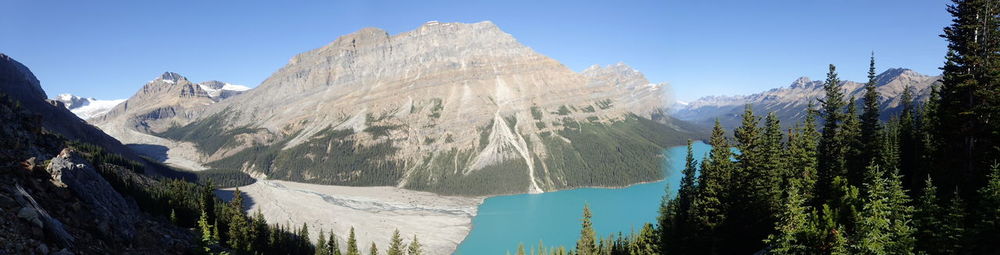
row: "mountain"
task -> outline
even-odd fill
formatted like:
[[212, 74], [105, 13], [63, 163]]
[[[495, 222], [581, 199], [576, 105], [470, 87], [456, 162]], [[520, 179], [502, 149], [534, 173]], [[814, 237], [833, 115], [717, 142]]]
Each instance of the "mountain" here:
[[[774, 111], [786, 128], [802, 121], [805, 116], [805, 110], [810, 100], [818, 106], [817, 99], [822, 98], [825, 94], [823, 87], [824, 80], [811, 80], [807, 77], [800, 77], [786, 87], [777, 88], [755, 94], [743, 96], [709, 96], [684, 104], [674, 104], [671, 115], [677, 118], [710, 127], [717, 117], [725, 128], [730, 129], [739, 125], [746, 104], [751, 104], [755, 113], [763, 115]], [[900, 106], [901, 96], [907, 86], [912, 87], [916, 100], [925, 101], [929, 98], [932, 85], [939, 83], [941, 76], [931, 76], [920, 74], [909, 69], [899, 68], [892, 68], [876, 76], [877, 90], [880, 94], [879, 103], [882, 110], [882, 118], [887, 119], [901, 110]], [[841, 81], [843, 88], [846, 92], [845, 98], [855, 98], [859, 113], [863, 104], [864, 83], [849, 81]]]
[[155, 183], [155, 179], [142, 174], [144, 168], [140, 159], [119, 143], [73, 114], [58, 101], [47, 101], [38, 81], [27, 68], [4, 54], [0, 54], [0, 163], [0, 224], [0, 254], [136, 254], [155, 253], [178, 254], [191, 250], [196, 245], [194, 236], [187, 230], [173, 225], [163, 217], [154, 217], [140, 210], [132, 196], [125, 195], [120, 189], [135, 189]]
[[125, 99], [107, 100], [98, 100], [94, 98], [84, 98], [69, 94], [59, 94], [57, 97], [51, 100], [62, 102], [65, 106], [68, 109], [82, 119], [86, 120], [104, 114], [117, 105], [125, 101]]
[[87, 120], [128, 145], [136, 151], [171, 164], [195, 170], [201, 170], [205, 168], [198, 163], [199, 155], [192, 153], [184, 153], [193, 149], [168, 150], [167, 148], [193, 148], [191, 144], [166, 140], [149, 134], [164, 131], [173, 125], [183, 125], [198, 117], [200, 113], [213, 104], [243, 93], [250, 88], [217, 81], [194, 83], [183, 76], [172, 72], [166, 72], [147, 83], [130, 98], [110, 109], [107, 113]]
[[[627, 65], [595, 66], [578, 73], [518, 42], [489, 21], [471, 24], [429, 22], [412, 31], [391, 35], [377, 28], [366, 28], [344, 36], [327, 45], [298, 55], [253, 90], [213, 104], [188, 98], [182, 101], [173, 100], [188, 81], [177, 78], [168, 96], [144, 96], [156, 87], [166, 91], [165, 77], [146, 85], [141, 91], [94, 123], [125, 142], [163, 145], [209, 168], [248, 172], [262, 177], [323, 184], [400, 187], [446, 194], [476, 195], [536, 192], [587, 186], [621, 186], [662, 178], [660, 151], [667, 146], [683, 144], [688, 138], [701, 134], [695, 127], [666, 115], [662, 110], [666, 84], [654, 84]], [[198, 110], [185, 110], [177, 105], [199, 106]], [[152, 134], [170, 141], [149, 139]], [[127, 111], [152, 114], [123, 114]]]

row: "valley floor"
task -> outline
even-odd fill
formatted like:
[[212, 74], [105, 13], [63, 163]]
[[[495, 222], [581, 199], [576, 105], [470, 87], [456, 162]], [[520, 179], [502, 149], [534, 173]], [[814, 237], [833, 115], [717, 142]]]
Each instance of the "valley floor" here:
[[[259, 209], [269, 223], [278, 223], [299, 228], [304, 223], [308, 224], [310, 237], [315, 240], [321, 229], [337, 233], [341, 249], [345, 249], [346, 238], [351, 226], [355, 228], [359, 246], [365, 255], [373, 240], [380, 250], [385, 250], [394, 230], [398, 229], [408, 244], [415, 234], [427, 254], [451, 254], [471, 231], [471, 222], [484, 198], [453, 197], [390, 187], [360, 187], [321, 185], [274, 180], [259, 180], [254, 184], [240, 187], [251, 215]], [[230, 192], [219, 191], [219, 195], [226, 199], [232, 196]]]

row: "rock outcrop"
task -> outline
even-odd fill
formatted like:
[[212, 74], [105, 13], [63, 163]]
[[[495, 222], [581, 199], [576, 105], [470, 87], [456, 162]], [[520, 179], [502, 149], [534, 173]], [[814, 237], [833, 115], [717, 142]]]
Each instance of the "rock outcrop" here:
[[91, 211], [97, 218], [98, 229], [108, 236], [117, 236], [123, 240], [130, 240], [136, 235], [134, 226], [139, 211], [136, 205], [128, 201], [111, 186], [97, 171], [94, 167], [77, 153], [69, 149], [64, 149], [60, 154], [52, 158], [46, 170], [51, 174], [54, 182], [59, 186], [67, 187], [75, 193], [81, 200], [90, 205]]

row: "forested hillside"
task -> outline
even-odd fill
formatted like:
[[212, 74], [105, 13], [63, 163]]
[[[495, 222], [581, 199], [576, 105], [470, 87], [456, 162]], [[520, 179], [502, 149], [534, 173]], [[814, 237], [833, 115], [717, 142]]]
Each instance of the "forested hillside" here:
[[[571, 254], [818, 254], [1000, 254], [1000, 115], [1000, 6], [993, 0], [956, 0], [948, 8], [954, 19], [943, 35], [949, 42], [941, 85], [935, 88], [928, 103], [916, 104], [911, 94], [904, 95], [903, 111], [886, 122], [879, 121], [878, 93], [875, 89], [875, 61], [872, 57], [863, 105], [856, 105], [846, 98], [835, 67], [831, 64], [824, 84], [825, 96], [809, 110], [805, 121], [786, 131], [780, 129], [780, 122], [771, 113], [761, 119], [748, 105], [742, 116], [742, 123], [729, 134], [717, 121], [709, 142], [713, 149], [700, 163], [689, 153], [678, 193], [664, 196], [658, 223], [646, 225], [640, 232], [598, 239], [592, 227], [589, 210], [585, 207], [582, 235]], [[566, 248], [539, 248], [531, 250], [549, 254], [567, 254]]]

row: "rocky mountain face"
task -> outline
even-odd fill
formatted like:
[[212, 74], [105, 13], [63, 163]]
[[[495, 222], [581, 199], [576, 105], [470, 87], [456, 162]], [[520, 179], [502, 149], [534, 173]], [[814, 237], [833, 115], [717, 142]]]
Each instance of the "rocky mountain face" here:
[[[190, 143], [170, 141], [149, 134], [165, 131], [169, 126], [184, 125], [197, 118], [204, 109], [218, 102], [240, 94], [250, 88], [217, 81], [208, 81], [195, 84], [178, 73], [166, 72], [145, 85], [130, 98], [110, 109], [107, 113], [87, 120], [140, 153], [183, 167], [196, 170], [204, 169], [197, 161], [198, 157]], [[166, 150], [169, 148], [181, 148], [174, 150]]]
[[[0, 141], [0, 230], [0, 254], [143, 254], [156, 253], [179, 254], [191, 249], [195, 243], [189, 231], [173, 226], [163, 218], [155, 218], [139, 210], [134, 200], [121, 194], [104, 176], [113, 175], [120, 179], [136, 180], [135, 184], [156, 181], [133, 170], [105, 164], [100, 172], [91, 159], [108, 156], [111, 149], [126, 149], [116, 142], [107, 147], [91, 143], [86, 148], [101, 148], [102, 152], [77, 150], [83, 143], [67, 140], [69, 138], [86, 143], [92, 142], [106, 142], [107, 135], [88, 125], [55, 101], [46, 102], [37, 80], [25, 66], [0, 53]], [[127, 161], [126, 157], [114, 156], [117, 161]]]
[[[788, 86], [746, 96], [711, 96], [701, 98], [683, 105], [679, 104], [672, 108], [672, 116], [705, 126], [711, 126], [717, 117], [725, 128], [733, 128], [739, 125], [746, 104], [751, 104], [755, 113], [762, 114], [774, 112], [782, 122], [783, 126], [788, 127], [802, 121], [806, 114], [805, 110], [811, 100], [818, 107], [818, 99], [822, 98], [825, 94], [823, 87], [824, 80], [811, 80], [807, 77], [802, 77], [797, 79]], [[892, 68], [876, 76], [877, 90], [880, 94], [879, 103], [882, 110], [882, 116], [885, 120], [901, 111], [901, 96], [906, 87], [911, 87], [914, 96], [917, 101], [926, 101], [930, 95], [932, 85], [939, 83], [941, 76], [931, 76], [920, 74], [909, 69], [897, 68]], [[863, 103], [864, 87], [864, 82], [842, 81], [843, 88], [845, 92], [845, 98], [854, 98], [859, 111]]]
[[86, 120], [94, 117], [102, 115], [110, 110], [117, 105], [125, 101], [125, 99], [107, 100], [100, 100], [93, 98], [86, 98], [68, 94], [60, 94], [55, 98], [50, 100], [61, 102], [63, 103], [65, 107], [82, 119]]
[[[337, 185], [386, 185], [451, 194], [473, 195], [533, 192], [585, 186], [618, 186], [662, 178], [659, 157], [662, 147], [681, 144], [696, 132], [694, 127], [663, 114], [665, 84], [652, 84], [640, 73], [623, 64], [592, 67], [578, 74], [556, 61], [537, 53], [488, 21], [471, 24], [429, 22], [415, 30], [394, 35], [371, 27], [341, 37], [328, 45], [296, 56], [259, 86], [236, 97], [211, 103], [191, 97], [203, 97], [202, 90], [181, 78], [161, 77], [94, 123], [124, 141], [159, 144], [197, 156], [193, 159], [212, 168], [249, 172], [271, 178]], [[167, 142], [131, 138], [150, 134], [171, 140]]]

